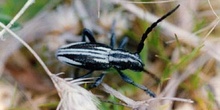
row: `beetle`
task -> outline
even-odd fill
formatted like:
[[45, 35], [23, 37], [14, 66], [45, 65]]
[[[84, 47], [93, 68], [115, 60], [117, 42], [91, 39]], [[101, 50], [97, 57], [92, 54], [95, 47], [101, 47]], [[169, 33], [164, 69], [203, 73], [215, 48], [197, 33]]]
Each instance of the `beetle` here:
[[[127, 41], [127, 39], [122, 40], [121, 44], [120, 44], [118, 49], [114, 49], [115, 41], [115, 35], [114, 30], [112, 27], [111, 34], [111, 39], [110, 46], [100, 43], [96, 42], [91, 31], [87, 29], [84, 29], [82, 33], [82, 42], [71, 43], [63, 46], [58, 49], [56, 53], [57, 58], [62, 62], [78, 67], [90, 70], [85, 76], [91, 75], [93, 71], [98, 70], [106, 70], [110, 68], [112, 68], [116, 69], [119, 74], [124, 81], [133, 85], [143, 90], [152, 97], [156, 97], [155, 93], [154, 93], [143, 85], [136, 84], [133, 80], [124, 74], [121, 70], [125, 70], [128, 69], [136, 71], [143, 71], [149, 73], [148, 71], [144, 69], [144, 65], [139, 55], [143, 48], [145, 39], [146, 39], [148, 35], [157, 25], [157, 24], [177, 10], [180, 5], [177, 5], [176, 7], [160, 18], [149, 27], [146, 30], [144, 34], [143, 34], [139, 44], [138, 44], [136, 52], [132, 53], [123, 49]], [[104, 73], [100, 75], [100, 76], [95, 82], [92, 87], [94, 87], [98, 86], [102, 81], [105, 75]], [[86, 42], [86, 37], [88, 38], [90, 42]], [[149, 75], [153, 76], [154, 78], [156, 77], [151, 74]]]

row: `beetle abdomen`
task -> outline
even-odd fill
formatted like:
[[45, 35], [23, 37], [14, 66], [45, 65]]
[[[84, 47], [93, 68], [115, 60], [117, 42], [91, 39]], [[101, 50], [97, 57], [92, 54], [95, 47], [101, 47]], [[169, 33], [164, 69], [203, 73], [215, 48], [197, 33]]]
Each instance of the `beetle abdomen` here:
[[83, 68], [91, 70], [102, 70], [110, 68], [108, 57], [109, 53], [111, 50], [111, 48], [105, 45], [97, 43], [90, 43], [82, 42], [78, 42], [76, 43], [72, 43], [64, 46], [58, 49], [57, 54], [56, 54], [58, 59], [61, 61], [66, 63], [72, 65]]

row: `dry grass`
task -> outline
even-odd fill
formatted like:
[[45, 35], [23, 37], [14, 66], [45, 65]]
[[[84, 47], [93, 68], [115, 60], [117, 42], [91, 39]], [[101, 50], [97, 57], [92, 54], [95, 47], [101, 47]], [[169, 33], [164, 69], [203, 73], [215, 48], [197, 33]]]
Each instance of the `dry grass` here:
[[[34, 5], [41, 4], [40, 0], [33, 4], [33, 0], [29, 0], [18, 15], [9, 23], [1, 24], [3, 28], [0, 35], [4, 35], [0, 44], [0, 61], [1, 87], [0, 101], [1, 109], [9, 109], [18, 110], [22, 109], [45, 110], [59, 109], [63, 110], [84, 109], [82, 107], [86, 107], [89, 109], [98, 109], [97, 103], [100, 109], [110, 110], [114, 109], [121, 110], [133, 109], [138, 110], [148, 109], [155, 110], [216, 110], [220, 109], [219, 74], [220, 49], [218, 49], [220, 40], [219, 37], [219, 1], [201, 0], [181, 0], [153, 1], [147, 2], [143, 1], [121, 0], [97, 0], [97, 2], [89, 0], [76, 0], [59, 2], [59, 0], [47, 3], [47, 5], [31, 18], [24, 18], [23, 12], [32, 13], [32, 10], [40, 10], [39, 8], [31, 9]], [[93, 91], [89, 91], [78, 85], [93, 82], [93, 79], [76, 80], [70, 81], [53, 74], [63, 71], [66, 73], [61, 77], [72, 77], [73, 73], [72, 68], [57, 61], [54, 55], [56, 49], [67, 41], [76, 42], [81, 40], [81, 30], [85, 27], [94, 31], [97, 41], [101, 43], [109, 44], [109, 32], [113, 19], [116, 19], [116, 26], [117, 42], [125, 35], [130, 39], [127, 46], [127, 50], [131, 51], [135, 50], [142, 34], [148, 26], [169, 10], [180, 4], [180, 8], [175, 13], [165, 20], [154, 30], [146, 41], [145, 50], [140, 54], [146, 65], [145, 67], [161, 78], [162, 82], [156, 85], [154, 80], [143, 74], [130, 71], [124, 71], [138, 83], [141, 83], [154, 91], [158, 97], [154, 99], [149, 97], [140, 90], [121, 81], [116, 74], [114, 70], [108, 70], [106, 78], [103, 81], [109, 85], [102, 84], [101, 88], [98, 88]], [[2, 4], [6, 10], [10, 10], [10, 5], [5, 0]], [[21, 28], [13, 30], [13, 23], [20, 22]], [[91, 106], [76, 106], [77, 103], [90, 103]], [[98, 97], [103, 100], [99, 103], [93, 94], [99, 94]], [[3, 22], [2, 17], [5, 13], [0, 11], [0, 22]], [[34, 56], [34, 58], [23, 46], [24, 44]], [[2, 100], [3, 95], [8, 100]], [[86, 73], [86, 71], [80, 71], [79, 73]], [[48, 75], [46, 77], [45, 70]], [[100, 73], [97, 72], [94, 76]], [[11, 92], [6, 92], [12, 89]], [[61, 98], [59, 104], [59, 97]], [[23, 20], [17, 21], [22, 18]]]

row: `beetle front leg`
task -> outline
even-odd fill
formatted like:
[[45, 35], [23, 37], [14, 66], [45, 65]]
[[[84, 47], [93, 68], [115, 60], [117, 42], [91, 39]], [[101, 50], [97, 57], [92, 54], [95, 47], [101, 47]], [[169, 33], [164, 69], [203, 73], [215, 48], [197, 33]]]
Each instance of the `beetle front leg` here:
[[116, 70], [120, 73], [119, 74], [124, 81], [137, 87], [141, 89], [151, 96], [152, 97], [156, 97], [156, 95], [150, 90], [144, 86], [142, 85], [137, 84], [130, 78], [123, 73], [119, 70]]
[[87, 78], [91, 76], [94, 71], [95, 70], [90, 70], [89, 72], [82, 76], [78, 77], [77, 76], [77, 80], [79, 78]]
[[110, 41], [110, 45], [113, 49], [115, 47], [116, 39], [115, 28], [116, 20], [114, 19], [112, 23], [111, 30], [110, 29], [111, 36]]
[[84, 30], [83, 28], [82, 37], [82, 41], [85, 42], [86, 40], [86, 35], [88, 37], [89, 41], [95, 43], [96, 42], [92, 33], [90, 30], [85, 28]]
[[102, 73], [96, 80], [90, 87], [90, 89], [94, 88], [100, 85], [103, 80], [106, 73]]
[[128, 40], [128, 38], [126, 36], [125, 39], [124, 37], [120, 43], [118, 48], [120, 49], [124, 49], [127, 44]]

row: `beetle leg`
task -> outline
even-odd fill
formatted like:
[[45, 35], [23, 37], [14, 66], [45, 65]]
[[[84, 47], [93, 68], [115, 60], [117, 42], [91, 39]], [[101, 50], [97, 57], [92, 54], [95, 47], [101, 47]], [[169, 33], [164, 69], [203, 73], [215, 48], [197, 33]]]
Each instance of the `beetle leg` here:
[[[113, 49], [114, 48], [116, 43], [116, 38], [115, 29], [116, 21], [114, 18], [112, 25], [110, 33], [111, 33], [111, 37], [110, 41], [111, 39], [110, 45]], [[123, 39], [120, 44], [119, 48], [123, 49], [126, 45], [128, 41], [128, 38], [127, 37], [123, 38]]]
[[127, 44], [128, 40], [128, 38], [126, 36], [125, 39], [124, 37], [120, 43], [118, 48], [123, 49], [124, 49]]
[[77, 67], [74, 71], [74, 74], [71, 74], [71, 76], [74, 80], [75, 79], [79, 78], [79, 73], [80, 69], [78, 68]]
[[150, 90], [144, 86], [142, 85], [137, 84], [130, 78], [123, 73], [119, 70], [116, 70], [120, 73], [119, 74], [124, 81], [137, 87], [141, 89], [151, 96], [152, 97], [156, 97], [156, 95]]
[[94, 71], [95, 70], [92, 70], [90, 71], [84, 75], [77, 78], [77, 79], [80, 78], [86, 78], [91, 77], [91, 76]]
[[102, 73], [96, 80], [90, 87], [90, 89], [94, 88], [100, 85], [103, 80], [106, 73]]
[[115, 35], [116, 37], [115, 33], [111, 33], [111, 36], [110, 45], [113, 49], [114, 48], [116, 40], [116, 39]]
[[114, 48], [116, 40], [115, 28], [116, 20], [114, 18], [111, 28], [110, 32], [111, 34], [110, 45], [113, 49]]
[[82, 37], [82, 41], [85, 42], [86, 40], [86, 35], [88, 37], [89, 41], [95, 43], [96, 42], [92, 33], [90, 30], [85, 28], [84, 30], [83, 28]]

